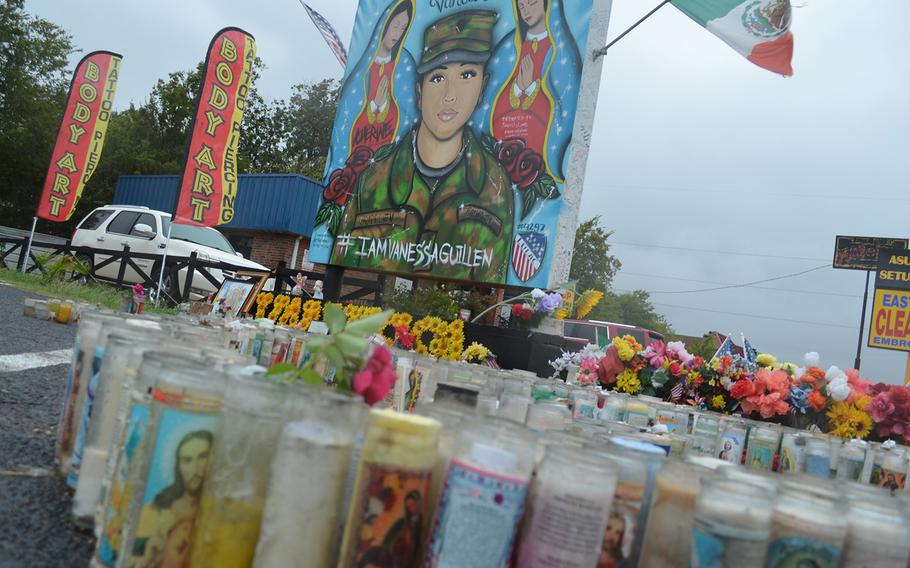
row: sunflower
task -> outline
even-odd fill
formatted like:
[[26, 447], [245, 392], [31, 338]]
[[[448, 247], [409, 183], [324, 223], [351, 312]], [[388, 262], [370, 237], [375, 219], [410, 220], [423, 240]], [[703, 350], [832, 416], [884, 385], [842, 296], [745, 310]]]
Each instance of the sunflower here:
[[[430, 352], [424, 340], [425, 339], [435, 339], [435, 333], [438, 323], [442, 323], [440, 319], [433, 316], [427, 316], [413, 324], [411, 331], [415, 340], [415, 352], [426, 355]], [[431, 338], [424, 337], [428, 332], [432, 334]]]
[[257, 304], [256, 318], [261, 318], [265, 317], [265, 313], [267, 308], [272, 302], [274, 298], [273, 294], [269, 292], [257, 294], [256, 302]]
[[307, 318], [312, 321], [317, 321], [320, 319], [322, 310], [322, 304], [317, 300], [310, 300], [303, 302], [302, 311], [304, 318]]
[[288, 325], [293, 326], [297, 324], [299, 320], [299, 316], [301, 308], [301, 298], [295, 297], [288, 305], [278, 321], [278, 325], [286, 326]]
[[641, 384], [639, 380], [638, 375], [633, 369], [626, 369], [617, 375], [616, 380], [615, 391], [624, 392], [628, 394], [637, 394], [641, 388]]
[[582, 293], [577, 302], [577, 317], [580, 319], [584, 319], [603, 298], [603, 293], [596, 290], [587, 290]]
[[867, 412], [845, 402], [835, 402], [831, 406], [826, 415], [827, 415], [831, 429], [828, 433], [837, 436], [847, 439], [857, 438], [862, 439], [868, 436], [871, 432], [873, 425], [873, 421], [871, 415]]
[[286, 295], [278, 295], [274, 300], [272, 305], [272, 309], [267, 318], [274, 321], [277, 321], [286, 308], [290, 301], [290, 297]]

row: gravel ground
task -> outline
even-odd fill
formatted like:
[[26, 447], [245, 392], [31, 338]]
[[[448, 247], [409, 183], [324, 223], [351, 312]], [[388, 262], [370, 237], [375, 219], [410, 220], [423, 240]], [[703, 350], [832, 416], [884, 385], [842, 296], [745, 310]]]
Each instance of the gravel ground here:
[[[87, 566], [94, 545], [91, 535], [75, 529], [70, 520], [71, 500], [61, 479], [54, 474], [53, 453], [55, 435], [68, 365], [58, 365], [9, 373], [0, 373], [0, 568]], [[76, 329], [74, 325], [65, 326], [22, 316], [23, 299], [34, 296], [0, 283], [0, 355], [53, 351], [72, 347]]]

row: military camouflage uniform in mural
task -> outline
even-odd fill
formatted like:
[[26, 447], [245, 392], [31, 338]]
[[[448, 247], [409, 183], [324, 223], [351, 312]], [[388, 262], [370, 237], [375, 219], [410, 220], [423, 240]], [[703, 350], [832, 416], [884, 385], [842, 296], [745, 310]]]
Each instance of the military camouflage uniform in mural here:
[[[495, 12], [471, 10], [442, 18], [427, 28], [418, 72], [420, 76], [421, 122], [396, 143], [378, 150], [371, 166], [360, 175], [338, 227], [331, 263], [347, 266], [446, 278], [505, 283], [507, 276], [511, 250], [514, 207], [511, 183], [496, 157], [479, 142], [466, 124], [479, 101], [487, 77], [482, 69], [490, 54]], [[431, 167], [424, 162], [451, 152], [454, 139], [457, 152], [446, 165]], [[422, 147], [420, 136], [431, 142]]]

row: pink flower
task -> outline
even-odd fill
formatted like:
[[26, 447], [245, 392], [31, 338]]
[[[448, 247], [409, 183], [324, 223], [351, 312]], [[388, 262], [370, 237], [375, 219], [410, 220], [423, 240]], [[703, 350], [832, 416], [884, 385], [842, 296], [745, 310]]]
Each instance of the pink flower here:
[[688, 353], [683, 342], [679, 341], [667, 343], [666, 348], [667, 353], [670, 358], [676, 359], [683, 363], [688, 362], [693, 356]]
[[582, 360], [579, 366], [581, 371], [584, 371], [590, 373], [596, 373], [598, 365], [598, 361], [593, 357], [589, 357]]
[[644, 356], [652, 367], [656, 369], [661, 368], [666, 358], [666, 347], [663, 341], [653, 341], [644, 351]]
[[389, 351], [385, 346], [378, 346], [374, 350], [367, 361], [365, 367], [354, 375], [352, 384], [354, 392], [362, 396], [367, 404], [371, 406], [384, 399], [393, 386], [398, 377]]
[[679, 377], [683, 370], [681, 365], [677, 362], [672, 362], [667, 370], [670, 374], [675, 377]]
[[866, 409], [870, 414], [876, 423], [882, 423], [888, 420], [895, 411], [895, 406], [886, 393], [882, 393], [875, 396], [868, 405]]

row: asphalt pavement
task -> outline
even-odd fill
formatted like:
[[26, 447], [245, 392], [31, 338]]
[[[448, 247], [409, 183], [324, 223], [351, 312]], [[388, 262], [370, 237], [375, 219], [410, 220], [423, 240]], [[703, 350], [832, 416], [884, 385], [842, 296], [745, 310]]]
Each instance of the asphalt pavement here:
[[60, 351], [73, 348], [76, 325], [65, 325], [24, 317], [22, 313], [24, 299], [36, 296], [0, 283], [0, 568], [75, 567], [87, 566], [94, 546], [92, 534], [76, 529], [70, 520], [71, 499], [61, 478], [54, 473], [54, 444], [68, 364], [60, 364]]

